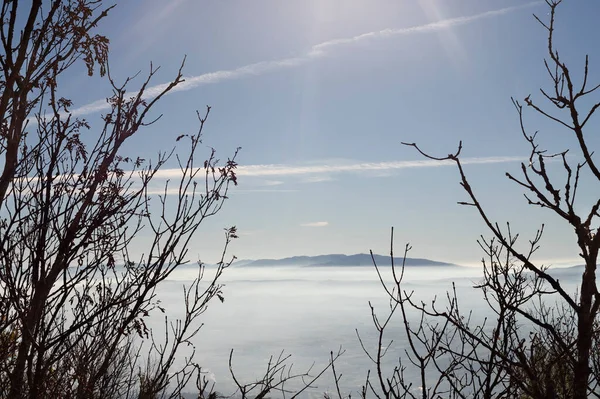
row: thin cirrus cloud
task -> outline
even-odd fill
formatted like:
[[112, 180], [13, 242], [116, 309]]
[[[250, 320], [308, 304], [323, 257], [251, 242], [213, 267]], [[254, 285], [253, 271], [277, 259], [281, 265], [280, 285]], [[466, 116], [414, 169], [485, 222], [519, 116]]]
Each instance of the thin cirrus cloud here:
[[[318, 175], [326, 175], [329, 179], [329, 175], [342, 173], [381, 172], [413, 168], [427, 168], [449, 166], [455, 165], [454, 161], [447, 160], [441, 161], [425, 159], [425, 160], [379, 162], [345, 163], [326, 163], [314, 165], [259, 164], [255, 165], [241, 165], [237, 167], [236, 175], [247, 177], [271, 177], [296, 176], [300, 177], [309, 176], [313, 177], [304, 180], [307, 182], [314, 182], [323, 181], [318, 179]], [[461, 158], [461, 165], [492, 164], [526, 161], [527, 157], [523, 156], [497, 156], [495, 157], [469, 157]], [[155, 175], [156, 178], [170, 179], [179, 177], [181, 174], [181, 169], [163, 169], [158, 171]]]
[[[371, 162], [358, 163], [328, 164], [300, 166], [277, 164], [249, 165], [243, 165], [238, 167], [236, 174], [240, 176], [292, 176], [313, 175], [341, 173], [351, 173], [370, 172], [375, 171], [380, 172], [414, 168], [424, 168], [448, 166], [455, 165], [454, 161], [418, 160], [411, 161]], [[461, 165], [478, 164], [492, 164], [524, 161], [527, 157], [517, 156], [506, 156], [502, 157], [481, 157], [461, 158]], [[308, 182], [315, 181], [320, 181], [317, 177], [305, 180]]]
[[326, 221], [320, 221], [319, 222], [315, 222], [303, 223], [299, 225], [302, 227], [325, 227], [329, 225], [330, 224]]
[[[351, 37], [330, 40], [314, 45], [303, 55], [250, 64], [234, 69], [217, 71], [194, 76], [186, 77], [184, 82], [175, 87], [171, 92], [185, 91], [209, 84], [214, 84], [224, 81], [265, 74], [280, 70], [297, 67], [329, 54], [336, 47], [346, 46], [371, 40], [382, 40], [388, 38], [431, 32], [442, 31], [450, 28], [468, 24], [479, 20], [501, 16], [509, 13], [541, 4], [541, 0], [528, 3], [485, 12], [473, 15], [446, 19], [412, 27], [379, 30], [365, 33]], [[111, 108], [106, 100], [102, 99], [72, 110], [72, 115], [84, 115], [102, 111]], [[146, 99], [154, 98], [167, 88], [169, 83], [164, 83], [146, 89], [145, 94]]]

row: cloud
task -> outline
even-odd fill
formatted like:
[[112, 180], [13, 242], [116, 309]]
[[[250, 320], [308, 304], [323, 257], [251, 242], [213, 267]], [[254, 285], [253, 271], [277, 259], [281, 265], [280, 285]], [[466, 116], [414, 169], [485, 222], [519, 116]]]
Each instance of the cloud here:
[[341, 46], [374, 39], [378, 39], [422, 33], [433, 32], [443, 30], [457, 26], [464, 25], [479, 20], [507, 14], [511, 12], [541, 4], [541, 0], [516, 6], [508, 7], [490, 11], [470, 16], [451, 18], [425, 24], [406, 28], [385, 29], [383, 30], [370, 32], [348, 38], [335, 39], [315, 45], [308, 54], [308, 56], [321, 55], [325, 53], [333, 47]]
[[[296, 189], [246, 189], [235, 187], [230, 187], [229, 189], [231, 193], [235, 190], [235, 194], [252, 193], [294, 193], [300, 191]], [[147, 190], [147, 194], [152, 195], [179, 195], [180, 193], [178, 188], [167, 188], [165, 191], [164, 187], [158, 187], [156, 188], [150, 188]], [[196, 193], [197, 196], [206, 194], [199, 187]], [[187, 194], [191, 194], [190, 190]]]
[[[238, 166], [236, 174], [241, 177], [272, 177], [293, 176], [306, 177], [304, 182], [316, 182], [331, 179], [331, 174], [348, 173], [377, 172], [385, 176], [385, 172], [404, 169], [442, 167], [455, 165], [454, 161], [440, 161], [426, 159], [422, 160], [379, 162], [347, 163], [334, 163], [303, 165], [269, 164], [243, 165]], [[498, 156], [496, 157], [483, 157], [461, 158], [461, 165], [474, 165], [516, 162], [524, 162], [529, 158], [525, 156]], [[182, 171], [178, 168], [171, 169], [161, 169], [153, 176], [157, 178], [168, 179], [180, 177]], [[325, 179], [317, 179], [318, 175], [325, 175]]]
[[[395, 170], [411, 168], [425, 168], [449, 166], [456, 165], [451, 161], [441, 161], [429, 160], [358, 163], [350, 163], [338, 160], [325, 164], [297, 165], [273, 164], [264, 164], [239, 166], [236, 172], [238, 176], [263, 178], [276, 176], [281, 177], [286, 176], [299, 177], [303, 183], [315, 183], [335, 180], [331, 175], [337, 173], [347, 173], [375, 175], [383, 177], [392, 176]], [[182, 171], [179, 167], [170, 169], [161, 169], [154, 174], [153, 185], [147, 188], [147, 193], [151, 195], [180, 195], [179, 188], [175, 183], [166, 187], [156, 180], [160, 179], [167, 180], [171, 179], [176, 180], [181, 178]], [[279, 180], [263, 180], [259, 186], [263, 187], [251, 188], [229, 187], [237, 193], [289, 193], [298, 192], [298, 189], [285, 189], [275, 188], [284, 183]], [[528, 156], [507, 156], [499, 157], [461, 158], [461, 165], [477, 165], [528, 161]], [[316, 224], [307, 223], [306, 226], [315, 227], [325, 226], [328, 222], [316, 222]], [[132, 185], [129, 190], [140, 190], [140, 185]], [[200, 195], [203, 191], [200, 185], [196, 194]], [[27, 179], [33, 181], [37, 177], [32, 177]], [[67, 178], [66, 174], [60, 178]], [[75, 179], [78, 175], [72, 175]]]
[[272, 193], [290, 193], [297, 192], [300, 190], [294, 189], [241, 189], [236, 187], [232, 189], [235, 190], [235, 193], [265, 193], [265, 192]]
[[284, 184], [284, 182], [283, 181], [275, 180], [266, 180], [262, 182], [262, 185], [267, 186], [275, 186]]
[[[382, 172], [412, 168], [436, 167], [451, 166], [456, 164], [452, 161], [438, 161], [425, 159], [427, 160], [401, 161], [358, 163], [335, 164], [307, 165], [286, 165], [282, 164], [244, 165], [238, 167], [237, 175], [242, 176], [280, 176], [309, 175], [341, 173], [354, 173], [370, 171], [375, 171]], [[491, 164], [524, 161], [528, 157], [510, 156], [503, 157], [491, 157], [465, 158], [461, 159], [461, 164], [465, 165], [476, 164]], [[317, 181], [312, 175], [313, 181]], [[169, 173], [166, 169], [164, 172]]]
[[[250, 76], [257, 76], [280, 70], [297, 67], [320, 57], [327, 55], [335, 48], [372, 40], [381, 40], [394, 37], [440, 31], [470, 23], [475, 21], [504, 15], [522, 9], [542, 4], [541, 0], [520, 5], [490, 11], [470, 16], [451, 18], [412, 27], [387, 29], [365, 33], [351, 37], [331, 40], [314, 45], [303, 55], [250, 64], [234, 69], [217, 71], [194, 76], [186, 77], [184, 82], [175, 87], [171, 92], [185, 91], [209, 84], [214, 84], [224, 81], [232, 80]], [[110, 109], [109, 105], [106, 100], [102, 99], [73, 110], [71, 113], [76, 116], [85, 115]], [[146, 100], [158, 96], [169, 84], [165, 83], [148, 88], [145, 94]], [[134, 92], [129, 94], [133, 96]]]
[[334, 180], [333, 177], [326, 175], [313, 175], [315, 176], [311, 176], [305, 177], [302, 181], [302, 182], [307, 183], [312, 183], [329, 182]]
[[306, 227], [324, 227], [329, 225], [329, 223], [325, 221], [318, 221], [320, 222], [316, 222], [304, 223], [299, 226]]

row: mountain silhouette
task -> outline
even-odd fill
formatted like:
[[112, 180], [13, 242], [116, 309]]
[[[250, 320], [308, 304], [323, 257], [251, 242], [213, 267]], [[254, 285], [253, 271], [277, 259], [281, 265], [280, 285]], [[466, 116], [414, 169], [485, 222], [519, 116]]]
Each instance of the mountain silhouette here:
[[[278, 259], [241, 260], [234, 263], [235, 266], [247, 267], [250, 266], [254, 267], [283, 266], [325, 267], [326, 266], [373, 266], [373, 260], [374, 259], [378, 266], [391, 266], [391, 257], [382, 255], [374, 255], [372, 260], [371, 254], [356, 254], [352, 255], [336, 254], [327, 254], [329, 255], [309, 256], [296, 256]], [[419, 266], [458, 266], [451, 263], [443, 262], [420, 258], [408, 258], [407, 256], [405, 265], [408, 267]], [[394, 257], [394, 264], [398, 266], [402, 265], [403, 261], [403, 257]]]

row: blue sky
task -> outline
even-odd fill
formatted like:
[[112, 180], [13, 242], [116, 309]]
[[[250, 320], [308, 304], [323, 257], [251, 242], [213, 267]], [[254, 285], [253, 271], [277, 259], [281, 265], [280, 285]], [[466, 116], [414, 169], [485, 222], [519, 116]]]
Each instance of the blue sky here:
[[[128, 145], [125, 151], [151, 159], [160, 150], [172, 147], [177, 136], [197, 129], [195, 110], [213, 106], [203, 141], [225, 159], [240, 145], [240, 183], [219, 215], [206, 223], [194, 243], [191, 257], [214, 262], [222, 244], [222, 226], [237, 225], [241, 235], [230, 251], [242, 259], [330, 253], [389, 252], [389, 226], [395, 226], [397, 252], [410, 240], [414, 256], [476, 265], [482, 256], [475, 239], [488, 233], [473, 209], [455, 204], [467, 197], [461, 190], [455, 167], [428, 162], [400, 142], [417, 142], [430, 153], [450, 154], [462, 139], [465, 168], [491, 217], [501, 223], [508, 221], [528, 239], [544, 221], [547, 234], [537, 258], [557, 263], [578, 258], [571, 230], [552, 214], [526, 206], [521, 190], [503, 176], [506, 171], [516, 172], [529, 151], [518, 129], [518, 118], [509, 98], [522, 99], [531, 93], [539, 101], [538, 88], [548, 84], [543, 64], [546, 48], [545, 31], [533, 20], [533, 13], [545, 19], [548, 10], [543, 2], [496, 0], [437, 0], [386, 1], [303, 0], [205, 1], [182, 0], [123, 0], [99, 28], [111, 38], [111, 71], [118, 80], [148, 69], [150, 61], [162, 67], [153, 83], [163, 84], [173, 77], [186, 54], [186, 83], [162, 100], [155, 110], [165, 115], [159, 122], [138, 134]], [[559, 8], [557, 45], [574, 67], [581, 67], [585, 53], [596, 49], [598, 4], [568, 0]], [[62, 89], [76, 103], [75, 111], [99, 127], [100, 105], [109, 93], [107, 84], [97, 77], [88, 78], [80, 64], [63, 79]], [[533, 130], [540, 130], [542, 143], [549, 148], [563, 148], [573, 143], [567, 132], [529, 112], [527, 120]], [[579, 204], [584, 210], [599, 193], [587, 192]], [[592, 51], [592, 77], [599, 77], [600, 68]]]

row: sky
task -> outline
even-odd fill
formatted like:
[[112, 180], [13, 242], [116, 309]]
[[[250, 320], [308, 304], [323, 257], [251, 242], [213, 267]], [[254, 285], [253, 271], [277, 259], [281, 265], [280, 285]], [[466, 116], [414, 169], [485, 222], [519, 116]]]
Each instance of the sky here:
[[[98, 29], [110, 38], [110, 69], [117, 82], [138, 72], [147, 73], [151, 62], [162, 67], [152, 82], [158, 88], [174, 77], [185, 55], [185, 83], [161, 100], [153, 112], [164, 116], [156, 123], [140, 132], [124, 147], [127, 154], [156, 159], [157, 152], [173, 146], [178, 135], [197, 131], [196, 111], [212, 106], [204, 136], [204, 157], [212, 146], [224, 160], [239, 147], [239, 181], [219, 215], [207, 221], [192, 243], [190, 257], [214, 263], [223, 245], [223, 227], [236, 225], [240, 235], [229, 252], [241, 259], [273, 258], [334, 253], [389, 253], [389, 230], [394, 225], [396, 253], [409, 241], [413, 248], [409, 256], [474, 265], [483, 257], [476, 239], [491, 236], [473, 208], [456, 205], [467, 198], [460, 186], [457, 169], [448, 163], [431, 162], [400, 142], [415, 142], [430, 153], [441, 156], [454, 152], [460, 140], [463, 144], [462, 158], [468, 177], [492, 220], [521, 232], [523, 248], [543, 222], [546, 233], [536, 259], [549, 264], [578, 263], [573, 231], [550, 212], [527, 206], [522, 189], [506, 180], [506, 171], [516, 173], [530, 151], [521, 133], [511, 97], [521, 100], [528, 95], [542, 103], [539, 87], [549, 87], [543, 61], [546, 54], [546, 32], [532, 17], [548, 18], [546, 3], [508, 0], [302, 0], [206, 1], [184, 0], [130, 0], [120, 2]], [[558, 10], [556, 44], [579, 77], [585, 54], [590, 52], [591, 78], [600, 81], [595, 26], [600, 4], [567, 0]], [[65, 96], [74, 100], [73, 112], [98, 126], [110, 88], [105, 80], [87, 76], [83, 65], [76, 65], [60, 83]], [[573, 145], [573, 138], [557, 125], [527, 111], [525, 120], [532, 131], [539, 130], [541, 144], [550, 149], [564, 149]], [[577, 208], [586, 211], [599, 196], [590, 185], [582, 194]], [[141, 84], [140, 77], [130, 85], [133, 90]], [[143, 252], [144, 234], [136, 244]]]

